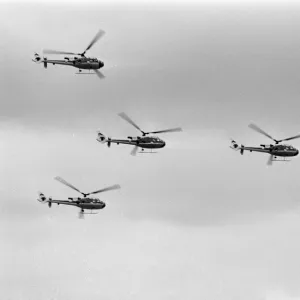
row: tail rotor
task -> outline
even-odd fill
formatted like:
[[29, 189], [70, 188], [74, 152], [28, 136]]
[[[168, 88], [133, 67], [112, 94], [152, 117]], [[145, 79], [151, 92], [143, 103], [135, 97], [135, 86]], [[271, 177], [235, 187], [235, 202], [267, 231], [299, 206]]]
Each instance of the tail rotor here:
[[241, 155], [245, 154], [244, 153], [244, 145], [239, 145], [235, 140], [231, 139], [231, 144], [230, 148], [236, 151], [238, 151], [239, 150]]
[[36, 63], [41, 63], [42, 61], [42, 60], [41, 56], [37, 53], [35, 53], [34, 56], [35, 57], [31, 60]]
[[97, 131], [97, 141], [101, 143], [103, 143], [107, 142], [107, 137], [99, 131]]
[[107, 137], [99, 131], [97, 131], [97, 138], [96, 140], [101, 143], [107, 143], [107, 146], [110, 147], [111, 145], [111, 138], [109, 137]]
[[239, 146], [237, 142], [235, 140], [231, 139], [231, 143], [230, 148], [234, 150], [239, 150]]
[[46, 203], [48, 201], [46, 197], [42, 192], [38, 192], [39, 198], [37, 200], [42, 203]]
[[48, 203], [48, 207], [51, 208], [52, 204], [52, 200], [51, 196], [50, 198], [48, 198], [41, 192], [38, 192], [39, 198], [37, 200], [42, 203], [44, 203], [42, 204]]

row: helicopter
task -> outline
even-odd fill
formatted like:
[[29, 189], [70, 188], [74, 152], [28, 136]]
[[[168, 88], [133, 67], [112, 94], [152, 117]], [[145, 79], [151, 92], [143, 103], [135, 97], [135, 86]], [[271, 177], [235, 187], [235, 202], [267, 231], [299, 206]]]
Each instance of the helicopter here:
[[[96, 194], [112, 190], [120, 189], [120, 185], [116, 184], [93, 192], [87, 193], [82, 192], [62, 178], [57, 176], [54, 179], [69, 187], [82, 194], [84, 198], [73, 198], [69, 197], [68, 200], [55, 200], [50, 197], [48, 199], [42, 192], [38, 192], [39, 197], [37, 200], [42, 203], [48, 203], [50, 209], [53, 203], [65, 205], [75, 206], [80, 208], [79, 218], [83, 218], [84, 214], [98, 214], [93, 212], [93, 210], [103, 209], [106, 205], [104, 202], [97, 198], [87, 197], [92, 194]], [[92, 211], [89, 213], [85, 212], [85, 209]]]
[[245, 150], [252, 152], [259, 152], [266, 153], [270, 155], [266, 165], [272, 165], [272, 161], [281, 161], [288, 162], [287, 157], [291, 157], [299, 155], [299, 150], [292, 146], [284, 144], [280, 144], [281, 142], [296, 139], [300, 137], [300, 134], [292, 137], [279, 140], [275, 139], [256, 125], [252, 123], [248, 126], [255, 131], [269, 138], [275, 142], [275, 145], [271, 144], [270, 145], [262, 144], [258, 147], [246, 147], [243, 145], [239, 145], [235, 140], [231, 140], [231, 148], [235, 150], [239, 150], [242, 156]]
[[[107, 146], [110, 147], [111, 143], [120, 144], [133, 145], [134, 147], [132, 151], [131, 150], [131, 155], [135, 156], [137, 152], [139, 147], [141, 148], [141, 153], [155, 153], [151, 150], [161, 148], [165, 147], [166, 143], [161, 139], [155, 136], [146, 136], [149, 134], [154, 134], [170, 132], [179, 132], [183, 130], [179, 127], [170, 129], [149, 132], [145, 132], [135, 123], [123, 112], [118, 114], [118, 115], [133, 126], [142, 133], [142, 136], [133, 137], [129, 135], [127, 139], [114, 139], [107, 137], [99, 131], [96, 132], [98, 136], [96, 140], [102, 143], [107, 143]], [[144, 149], [151, 149], [150, 152], [145, 152]]]
[[89, 70], [93, 70], [100, 79], [104, 79], [105, 77], [100, 70], [104, 65], [104, 63], [96, 58], [86, 57], [85, 54], [105, 33], [103, 30], [99, 30], [98, 32], [87, 47], [82, 53], [77, 53], [45, 49], [42, 54], [58, 54], [71, 55], [74, 57], [64, 57], [64, 60], [60, 59], [61, 60], [48, 60], [47, 57], [42, 57], [37, 53], [34, 54], [34, 58], [31, 60], [37, 63], [43, 63], [45, 68], [47, 68], [48, 64], [58, 65], [62, 65], [71, 66], [79, 69], [79, 72], [75, 74], [95, 74], [93, 73], [83, 73], [82, 70], [84, 69]]

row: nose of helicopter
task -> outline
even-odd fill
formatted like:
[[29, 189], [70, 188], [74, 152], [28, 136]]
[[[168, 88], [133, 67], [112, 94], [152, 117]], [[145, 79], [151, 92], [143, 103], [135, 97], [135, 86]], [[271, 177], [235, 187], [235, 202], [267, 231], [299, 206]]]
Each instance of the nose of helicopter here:
[[101, 61], [99, 61], [99, 69], [103, 67], [104, 67], [104, 63]]
[[297, 148], [295, 155], [295, 156], [299, 154], [299, 150]]
[[162, 143], [162, 147], [165, 147], [166, 144], [163, 140]]

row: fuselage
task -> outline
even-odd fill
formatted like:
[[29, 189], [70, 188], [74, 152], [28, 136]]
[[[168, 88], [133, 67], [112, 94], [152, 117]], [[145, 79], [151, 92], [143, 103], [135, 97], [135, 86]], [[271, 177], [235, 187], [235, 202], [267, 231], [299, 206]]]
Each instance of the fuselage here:
[[87, 70], [96, 69], [101, 69], [104, 65], [104, 63], [96, 58], [80, 57], [69, 58], [67, 57], [63, 60], [55, 60], [44, 58], [42, 59], [41, 57], [37, 56], [32, 60], [35, 62], [40, 63], [44, 63], [44, 66], [46, 69], [48, 64], [58, 65], [62, 65], [71, 66], [80, 69], [89, 69]]
[[[106, 142], [109, 143], [124, 144], [131, 145], [146, 149], [157, 149], [165, 147], [166, 143], [164, 141], [157, 137], [153, 136], [144, 136], [146, 137], [141, 137], [133, 138], [129, 137], [128, 139], [110, 139]], [[97, 139], [97, 140], [101, 142], [101, 140]]]
[[90, 198], [68, 198], [71, 200], [56, 200], [52, 199], [48, 201], [52, 204], [53, 203], [60, 205], [60, 204], [65, 205], [67, 205], [79, 207], [83, 209], [103, 209], [106, 205], [104, 202], [98, 199]]
[[106, 206], [104, 202], [100, 203], [81, 203], [77, 205], [79, 207], [83, 209], [102, 209]]
[[246, 147], [242, 146], [241, 149], [246, 150], [252, 152], [252, 151], [257, 152], [261, 152], [270, 154], [274, 156], [285, 157], [291, 157], [296, 156], [299, 154], [299, 150], [290, 145], [286, 145], [282, 144], [281, 145], [277, 145], [268, 147]]
[[79, 59], [75, 60], [69, 60], [71, 61], [65, 60], [44, 60], [44, 63], [47, 63], [55, 65], [56, 64], [72, 66], [79, 69], [99, 69], [103, 67], [104, 65], [104, 63], [96, 59]]

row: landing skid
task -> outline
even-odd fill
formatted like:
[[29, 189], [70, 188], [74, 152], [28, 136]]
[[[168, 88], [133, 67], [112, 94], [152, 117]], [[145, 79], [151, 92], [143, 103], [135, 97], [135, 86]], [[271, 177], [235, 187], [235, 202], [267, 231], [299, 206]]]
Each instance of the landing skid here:
[[151, 148], [151, 151], [145, 151], [143, 148], [142, 150], [137, 153], [143, 153], [151, 154], [154, 153], [152, 154], [157, 153], [159, 152], [154, 152]]
[[152, 152], [148, 151], [146, 152], [144, 151], [139, 151], [138, 153], [150, 154], [154, 154], [159, 152], [154, 152], [150, 151]]
[[76, 73], [74, 74], [85, 75], [96, 75], [96, 73], [94, 72], [88, 71], [90, 72], [82, 72], [82, 70], [80, 70]]
[[85, 212], [87, 211], [82, 212], [82, 210], [80, 213], [85, 215], [86, 214], [90, 214], [94, 215], [100, 213], [92, 210], [89, 212]]
[[84, 215], [89, 214], [93, 214], [91, 215], [97, 214], [100, 212], [96, 212], [92, 210], [88, 210], [91, 212], [86, 212], [86, 211], [82, 209], [82, 210], [79, 211], [79, 216], [78, 214], [79, 218], [80, 219], [84, 219]]
[[282, 159], [274, 158], [273, 157], [272, 162], [290, 162], [291, 160], [292, 159], [288, 159], [284, 158]]
[[74, 74], [81, 75], [97, 75], [94, 73], [87, 73], [89, 72], [84, 73], [86, 72], [82, 73], [81, 73], [78, 72]]

